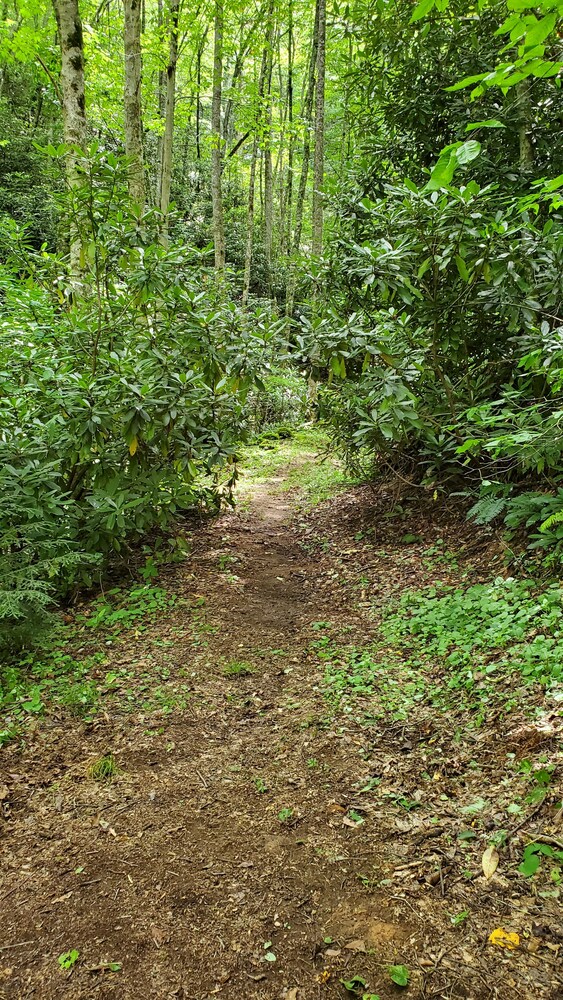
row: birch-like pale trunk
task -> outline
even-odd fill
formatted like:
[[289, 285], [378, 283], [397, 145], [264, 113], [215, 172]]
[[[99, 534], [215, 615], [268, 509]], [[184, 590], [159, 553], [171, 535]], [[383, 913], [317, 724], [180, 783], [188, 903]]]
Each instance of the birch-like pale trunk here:
[[161, 234], [162, 241], [167, 244], [168, 232], [168, 215], [170, 199], [173, 158], [173, 146], [176, 88], [176, 72], [178, 51], [179, 0], [170, 0], [169, 11], [169, 55], [166, 75], [165, 128], [161, 150], [159, 205], [163, 220]]
[[141, 53], [141, 0], [124, 0], [124, 52], [125, 56], [124, 95], [125, 150], [129, 161], [129, 194], [142, 213], [145, 205], [145, 188], [141, 91], [142, 66]]
[[[87, 129], [85, 103], [83, 39], [82, 24], [77, 0], [53, 0], [61, 50], [61, 82], [64, 140], [68, 148], [66, 163], [67, 182], [70, 189], [74, 189], [81, 185], [79, 162], [86, 145], [86, 133]], [[82, 246], [78, 227], [75, 220], [71, 220], [69, 237], [70, 265], [71, 275], [78, 279], [82, 270]]]
[[313, 180], [312, 237], [312, 248], [313, 254], [322, 254], [323, 238], [323, 189], [324, 185], [325, 93], [326, 35], [326, 0], [317, 0], [317, 17], [318, 31], [316, 85], [315, 120], [315, 134]]
[[223, 56], [224, 13], [223, 0], [216, 0], [214, 20], [213, 86], [212, 103], [211, 135], [212, 143], [212, 168], [211, 185], [213, 220], [213, 232], [216, 272], [221, 275], [225, 267], [225, 245], [224, 222], [222, 190], [222, 132], [221, 123]]

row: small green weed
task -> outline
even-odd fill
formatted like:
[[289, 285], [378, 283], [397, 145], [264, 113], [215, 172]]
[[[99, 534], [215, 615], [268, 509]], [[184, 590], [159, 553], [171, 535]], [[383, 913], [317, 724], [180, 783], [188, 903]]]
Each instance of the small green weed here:
[[58, 964], [62, 969], [67, 970], [71, 968], [75, 965], [79, 958], [79, 951], [74, 949], [66, 952], [60, 955], [58, 959]]
[[223, 667], [223, 675], [227, 677], [232, 676], [248, 676], [256, 672], [250, 663], [243, 661], [232, 661]]
[[287, 824], [293, 819], [294, 813], [293, 808], [282, 808], [278, 814], [278, 818], [279, 822], [283, 824]]
[[410, 977], [410, 972], [407, 966], [401, 965], [392, 965], [388, 967], [389, 976], [392, 982], [401, 987], [407, 987]]
[[522, 862], [519, 866], [518, 871], [523, 875], [528, 878], [534, 875], [540, 870], [542, 863], [545, 859], [549, 859], [557, 864], [552, 870], [551, 877], [558, 885], [561, 880], [561, 866], [563, 863], [563, 851], [547, 843], [541, 842], [532, 842], [525, 848]]
[[116, 778], [120, 773], [112, 753], [109, 753], [99, 758], [88, 767], [88, 776], [99, 782], [110, 782]]
[[230, 566], [237, 563], [239, 561], [238, 557], [228, 553], [223, 553], [219, 555], [217, 560], [220, 571], [223, 572]]

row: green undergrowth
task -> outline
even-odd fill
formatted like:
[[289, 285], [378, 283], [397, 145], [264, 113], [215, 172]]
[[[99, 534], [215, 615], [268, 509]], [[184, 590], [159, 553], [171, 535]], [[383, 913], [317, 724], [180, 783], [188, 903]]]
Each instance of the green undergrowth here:
[[386, 617], [383, 626], [384, 636], [404, 649], [413, 650], [426, 663], [441, 659], [447, 671], [462, 675], [470, 684], [477, 676], [490, 676], [500, 671], [517, 670], [526, 678], [548, 687], [563, 681], [563, 589], [559, 583], [541, 585], [531, 580], [504, 579], [500, 577], [491, 582], [463, 588], [436, 586], [404, 595], [397, 609]]
[[112, 669], [109, 657], [112, 647], [130, 646], [140, 634], [151, 627], [159, 615], [170, 611], [177, 599], [160, 587], [140, 584], [127, 591], [116, 588], [99, 597], [67, 624], [60, 618], [34, 652], [14, 654], [0, 662], [0, 745], [23, 734], [31, 719], [51, 713], [74, 716], [90, 722], [110, 699], [118, 699], [120, 711], [169, 711], [186, 700], [182, 685], [171, 685], [170, 670], [166, 665], [142, 662], [136, 665], [136, 657], [131, 655], [131, 665]]
[[[308, 510], [330, 497], [338, 490], [357, 482], [347, 475], [341, 462], [331, 454], [329, 440], [324, 430], [317, 425], [308, 425], [279, 437], [268, 435], [258, 442], [245, 448], [241, 453], [239, 480], [236, 493], [239, 508], [249, 507], [254, 492], [263, 485], [267, 485], [269, 494], [281, 494], [293, 491], [297, 495], [297, 507]], [[271, 483], [283, 473], [283, 482]]]
[[404, 595], [399, 602], [384, 609], [378, 640], [364, 648], [346, 643], [330, 623], [317, 623], [315, 629], [323, 633], [312, 642], [312, 649], [323, 671], [322, 686], [329, 714], [348, 716], [368, 727], [382, 719], [408, 720], [420, 702], [442, 712], [468, 712], [464, 726], [480, 726], [494, 713], [508, 713], [516, 708], [532, 712], [545, 709], [545, 696], [563, 711], [563, 589], [559, 583], [541, 585], [532, 581], [499, 578], [488, 583], [462, 587], [438, 585]]

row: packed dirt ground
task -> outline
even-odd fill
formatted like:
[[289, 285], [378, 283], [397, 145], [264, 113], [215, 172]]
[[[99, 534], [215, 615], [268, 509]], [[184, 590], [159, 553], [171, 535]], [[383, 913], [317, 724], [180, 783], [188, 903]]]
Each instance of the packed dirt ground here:
[[[349, 997], [553, 1000], [563, 997], [563, 927], [557, 878], [519, 874], [523, 848], [535, 837], [556, 845], [563, 837], [557, 778], [546, 795], [512, 816], [509, 805], [523, 795], [525, 780], [517, 766], [524, 758], [531, 768], [561, 764], [561, 714], [524, 703], [487, 715], [479, 725], [456, 693], [439, 708], [392, 657], [370, 692], [342, 690], [336, 699], [325, 670], [348, 650], [380, 649], [379, 614], [386, 601], [431, 582], [482, 579], [503, 561], [497, 538], [466, 526], [458, 510], [397, 482], [344, 488], [308, 510], [297, 487], [287, 490], [296, 463], [316, 460], [307, 454], [246, 490], [242, 506], [198, 525], [188, 559], [161, 567], [159, 583], [174, 600], [145, 626], [106, 640], [101, 674], [112, 670], [112, 690], [92, 719], [51, 712], [1, 750], [0, 998], [138, 999], [313, 1000]], [[146, 677], [157, 677], [162, 704], [145, 707]], [[433, 691], [446, 681], [439, 661], [425, 678]], [[385, 516], [401, 503], [411, 540], [395, 518]], [[454, 555], [440, 560], [422, 556], [434, 549]], [[112, 762], [106, 775], [95, 769], [100, 759]], [[508, 832], [494, 850], [497, 830]]]

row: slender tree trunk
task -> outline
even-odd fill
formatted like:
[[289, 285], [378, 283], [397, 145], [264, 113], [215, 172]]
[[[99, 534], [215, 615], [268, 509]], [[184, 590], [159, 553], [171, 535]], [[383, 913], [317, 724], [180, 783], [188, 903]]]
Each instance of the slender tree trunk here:
[[293, 169], [294, 147], [293, 122], [293, 72], [294, 52], [293, 29], [293, 1], [289, 0], [288, 13], [288, 56], [287, 79], [287, 98], [288, 130], [289, 134], [288, 147], [287, 182], [284, 200], [284, 215], [282, 221], [281, 248], [284, 253], [288, 252], [290, 242], [293, 202]]
[[325, 106], [325, 72], [326, 50], [326, 0], [317, 0], [318, 13], [317, 15], [318, 33], [316, 87], [315, 126], [315, 137], [313, 179], [312, 243], [312, 250], [314, 254], [321, 254], [323, 243], [323, 196], [324, 174], [324, 128]]
[[141, 51], [141, 0], [124, 0], [124, 42], [125, 64], [124, 99], [125, 138], [125, 148], [129, 163], [129, 194], [142, 213], [145, 203], [145, 189], [141, 92], [141, 76], [142, 72]]
[[518, 127], [519, 143], [519, 169], [521, 174], [528, 175], [534, 170], [534, 149], [531, 138], [532, 107], [531, 102], [531, 84], [529, 80], [522, 80], [516, 87], [516, 97], [519, 123]]
[[236, 55], [231, 82], [229, 90], [230, 94], [226, 103], [223, 124], [223, 134], [226, 145], [229, 145], [233, 137], [233, 122], [234, 92], [235, 88], [239, 83], [243, 74], [245, 59], [248, 53], [255, 29], [255, 22], [253, 21], [245, 36], [241, 34], [239, 50]]
[[271, 273], [273, 226], [273, 204], [274, 192], [272, 154], [272, 111], [271, 92], [273, 61], [273, 26], [272, 21], [273, 7], [272, 3], [269, 13], [269, 23], [266, 47], [267, 56], [266, 85], [265, 89], [266, 99], [266, 105], [264, 109], [264, 132], [263, 145], [264, 167], [264, 222], [263, 231], [267, 278], [268, 294], [271, 294]]
[[162, 145], [162, 155], [160, 175], [161, 181], [159, 196], [159, 205], [163, 218], [162, 236], [163, 242], [167, 242], [168, 223], [173, 157], [173, 145], [176, 85], [176, 70], [178, 54], [178, 40], [179, 0], [170, 0], [169, 14], [170, 22], [169, 47], [169, 55], [166, 76], [165, 130]]
[[252, 263], [253, 243], [254, 212], [255, 192], [256, 168], [259, 146], [257, 133], [255, 133], [253, 144], [252, 155], [250, 168], [247, 215], [247, 238], [245, 254], [245, 265], [242, 296], [242, 304], [245, 308], [248, 302], [250, 288]]
[[315, 17], [315, 21], [311, 49], [311, 57], [309, 67], [309, 74], [303, 112], [304, 126], [304, 134], [302, 156], [302, 166], [296, 202], [295, 224], [293, 244], [294, 250], [298, 252], [301, 244], [302, 224], [310, 156], [313, 100], [315, 88], [315, 76], [317, 60], [318, 32], [318, 22], [317, 11]]
[[[313, 102], [315, 87], [315, 75], [317, 63], [318, 29], [318, 4], [315, 9], [315, 19], [312, 38], [308, 80], [303, 109], [304, 133], [301, 171], [296, 199], [295, 214], [295, 224], [293, 238], [293, 251], [296, 256], [300, 251], [303, 216], [310, 156]], [[294, 258], [289, 271], [286, 304], [286, 316], [290, 321], [293, 314], [296, 285], [296, 262]]]
[[[69, 147], [66, 162], [67, 183], [70, 189], [74, 189], [81, 185], [79, 166], [81, 157], [86, 145], [86, 128], [83, 41], [82, 24], [77, 0], [55, 0], [54, 5], [61, 50], [61, 81], [64, 137], [65, 144]], [[70, 268], [72, 276], [78, 278], [82, 270], [80, 235], [75, 221], [71, 221], [70, 230]]]
[[260, 130], [262, 117], [264, 89], [268, 64], [268, 57], [267, 48], [263, 49], [258, 85], [257, 103], [254, 127], [254, 135], [252, 155], [250, 169], [249, 188], [247, 214], [247, 238], [245, 254], [245, 267], [243, 284], [242, 305], [247, 306], [250, 288], [253, 248], [255, 203], [256, 170], [260, 143]]
[[213, 216], [213, 231], [215, 255], [215, 268], [219, 274], [224, 271], [225, 263], [225, 246], [224, 223], [222, 192], [222, 140], [221, 117], [222, 95], [223, 51], [224, 14], [223, 0], [216, 0], [215, 6], [214, 27], [213, 85], [211, 130], [212, 136], [212, 172], [211, 185]]
[[196, 74], [196, 89], [197, 93], [196, 100], [196, 158], [199, 162], [201, 158], [201, 70], [203, 53], [207, 36], [207, 29], [205, 34], [197, 49]]

